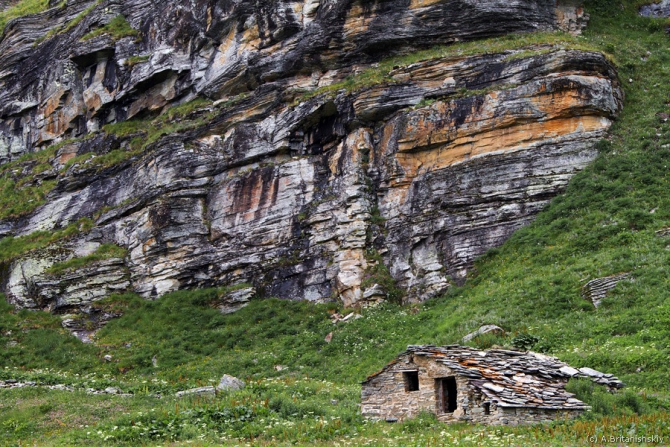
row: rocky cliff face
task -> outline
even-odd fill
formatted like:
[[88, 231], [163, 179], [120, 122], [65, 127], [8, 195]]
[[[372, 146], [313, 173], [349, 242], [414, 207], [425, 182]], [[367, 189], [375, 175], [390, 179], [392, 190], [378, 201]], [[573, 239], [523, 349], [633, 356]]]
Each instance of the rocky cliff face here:
[[[464, 277], [473, 260], [533, 218], [596, 154], [595, 143], [602, 138], [621, 107], [621, 93], [613, 67], [602, 54], [544, 45], [478, 54], [445, 49], [426, 51], [416, 62], [387, 65], [386, 58], [444, 44], [521, 32], [563, 30], [578, 34], [587, 20], [579, 4], [567, 1], [394, 0], [366, 2], [348, 0], [143, 2], [106, 0], [92, 3], [74, 0], [37, 15], [10, 21], [0, 42], [0, 159], [4, 176], [22, 191], [40, 191], [33, 205], [5, 213], [0, 229], [6, 241], [20, 241], [61, 230], [40, 248], [7, 257], [4, 287], [9, 300], [22, 307], [69, 311], [120, 290], [132, 290], [150, 299], [176, 289], [245, 283], [263, 295], [318, 301], [340, 299], [349, 306], [388, 297], [416, 302], [430, 298]], [[127, 248], [127, 255], [100, 259], [93, 256], [104, 242]], [[52, 265], [88, 255], [92, 262], [60, 271]]]

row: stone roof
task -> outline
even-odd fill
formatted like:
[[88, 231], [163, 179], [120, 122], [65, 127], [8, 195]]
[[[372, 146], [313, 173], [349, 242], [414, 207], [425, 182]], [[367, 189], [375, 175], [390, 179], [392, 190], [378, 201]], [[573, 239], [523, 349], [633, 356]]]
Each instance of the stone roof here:
[[[448, 367], [457, 375], [470, 379], [470, 383], [477, 388], [489, 399], [497, 402], [498, 406], [505, 407], [556, 409], [587, 409], [587, 405], [565, 390], [565, 382], [571, 377], [589, 378], [597, 383], [613, 388], [620, 388], [625, 385], [611, 374], [605, 374], [589, 368], [575, 369], [555, 358], [540, 353], [493, 349], [484, 351], [457, 345], [439, 347], [410, 345], [404, 354], [428, 357]], [[381, 371], [369, 377], [364, 383], [383, 372], [398, 361], [394, 360]]]

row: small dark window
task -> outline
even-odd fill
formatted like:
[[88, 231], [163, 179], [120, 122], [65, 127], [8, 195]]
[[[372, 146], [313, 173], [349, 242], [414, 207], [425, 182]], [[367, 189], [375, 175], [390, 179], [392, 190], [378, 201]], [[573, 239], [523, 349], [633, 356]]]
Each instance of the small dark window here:
[[491, 406], [490, 402], [487, 402], [483, 403], [484, 414], [486, 415], [490, 415], [490, 406]]
[[407, 371], [403, 372], [403, 376], [405, 388], [405, 392], [419, 391], [419, 382], [418, 371]]

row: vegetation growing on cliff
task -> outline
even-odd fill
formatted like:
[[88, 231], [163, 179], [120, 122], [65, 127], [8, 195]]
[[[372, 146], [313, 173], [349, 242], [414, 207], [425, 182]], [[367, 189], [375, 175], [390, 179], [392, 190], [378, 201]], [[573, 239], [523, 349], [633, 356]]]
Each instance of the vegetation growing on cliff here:
[[19, 217], [32, 211], [44, 203], [47, 194], [52, 190], [56, 183], [52, 178], [44, 179], [40, 174], [53, 169], [49, 162], [56, 152], [56, 147], [52, 147], [42, 151], [27, 154], [14, 161], [0, 167], [0, 220], [12, 217]]
[[12, 19], [25, 16], [31, 14], [35, 14], [47, 10], [49, 6], [49, 0], [20, 0], [19, 2], [0, 13], [0, 34], [3, 34], [6, 24]]
[[46, 270], [45, 273], [56, 275], [61, 274], [69, 270], [73, 270], [91, 265], [91, 264], [113, 258], [124, 258], [128, 253], [127, 249], [118, 246], [118, 245], [106, 243], [108, 244], [102, 244], [97, 248], [95, 252], [87, 256], [77, 257], [61, 262], [55, 264]]
[[72, 19], [71, 21], [64, 23], [57, 27], [53, 28], [47, 33], [40, 37], [36, 40], [35, 45], [36, 45], [56, 35], [70, 31], [78, 25], [100, 4], [100, 0], [99, 0], [89, 6]]
[[77, 222], [69, 225], [67, 227], [53, 231], [37, 231], [33, 232], [28, 235], [15, 237], [9, 236], [0, 239], [0, 263], [6, 262], [30, 251], [44, 248], [60, 241], [66, 240], [73, 236], [89, 230], [93, 227], [93, 223], [90, 219], [84, 218]]
[[140, 33], [131, 26], [127, 20], [123, 15], [117, 15], [107, 24], [83, 36], [81, 40], [89, 40], [101, 35], [106, 34], [112, 37], [115, 41], [125, 37], [137, 37]]
[[[347, 77], [344, 81], [325, 86], [303, 94], [297, 97], [296, 102], [304, 101], [322, 94], [328, 94], [332, 95], [342, 90], [349, 93], [377, 85], [392, 83], [396, 82], [393, 76], [395, 70], [421, 62], [449, 58], [460, 58], [482, 54], [493, 54], [510, 51], [509, 59], [524, 57], [545, 53], [550, 49], [558, 48], [568, 50], [601, 51], [603, 50], [587, 41], [563, 32], [543, 32], [534, 33], [511, 34], [488, 39], [457, 43], [452, 45], [440, 46], [384, 60], [372, 68], [364, 70], [360, 73]], [[478, 94], [481, 92], [471, 92], [471, 94]]]

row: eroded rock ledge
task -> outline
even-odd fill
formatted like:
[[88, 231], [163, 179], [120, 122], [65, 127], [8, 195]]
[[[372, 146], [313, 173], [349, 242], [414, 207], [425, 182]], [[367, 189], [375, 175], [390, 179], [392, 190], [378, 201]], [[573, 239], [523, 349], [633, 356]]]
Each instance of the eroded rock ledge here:
[[[577, 33], [585, 17], [578, 4], [539, 0], [522, 2], [446, 0], [359, 2], [309, 0], [305, 2], [197, 2], [178, 6], [174, 3], [102, 2], [71, 28], [33, 46], [40, 32], [66, 22], [89, 5], [76, 2], [33, 18], [11, 21], [0, 44], [0, 133], [5, 161], [68, 137], [88, 137], [60, 144], [50, 161], [53, 170], [39, 177], [58, 179], [45, 204], [23, 216], [6, 220], [1, 227], [4, 235], [20, 237], [41, 230], [55, 230], [93, 216], [94, 227], [47, 248], [26, 254], [8, 264], [5, 285], [8, 298], [18, 306], [66, 312], [126, 288], [151, 299], [176, 289], [247, 283], [262, 295], [317, 301], [340, 299], [349, 307], [391, 295], [418, 302], [441, 293], [452, 283], [463, 280], [473, 260], [531, 220], [596, 154], [595, 143], [602, 138], [620, 109], [622, 96], [614, 69], [602, 54], [543, 45], [476, 56], [431, 54], [421, 62], [393, 67], [378, 81], [355, 83], [376, 69], [380, 57], [428, 46], [519, 31], [566, 29]], [[101, 244], [111, 242], [128, 249], [128, 255], [59, 274], [48, 273], [52, 264], [91, 253]], [[205, 96], [217, 102], [200, 104], [182, 116], [166, 118], [165, 135], [151, 139], [152, 114], [167, 110], [171, 104]], [[121, 13], [140, 35], [114, 41], [106, 34], [81, 43], [80, 37]], [[128, 132], [96, 132], [102, 125], [132, 118], [145, 120]], [[86, 155], [128, 154], [114, 163], [74, 162]]]

